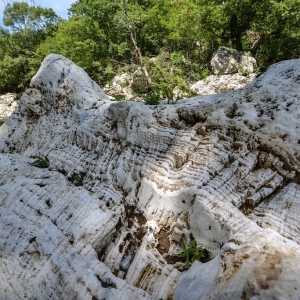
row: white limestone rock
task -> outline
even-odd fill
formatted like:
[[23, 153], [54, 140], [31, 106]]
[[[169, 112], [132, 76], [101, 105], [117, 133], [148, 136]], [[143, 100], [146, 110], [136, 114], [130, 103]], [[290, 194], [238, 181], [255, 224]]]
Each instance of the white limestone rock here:
[[138, 67], [134, 73], [132, 75], [132, 82], [131, 84], [133, 88], [146, 87], [149, 85], [147, 81], [143, 71], [141, 67]]
[[0, 98], [0, 125], [7, 119], [16, 108], [18, 105], [17, 100], [16, 102], [17, 95], [12, 93], [8, 93], [4, 95], [1, 95]]
[[225, 93], [242, 87], [246, 85], [252, 81], [257, 75], [253, 73], [246, 76], [236, 73], [234, 74], [220, 75], [211, 75], [206, 78], [202, 80], [198, 81], [191, 85], [191, 90], [198, 95], [207, 95]]
[[250, 53], [244, 51], [240, 52], [234, 49], [222, 46], [214, 53], [212, 58], [211, 63], [212, 70], [215, 75], [222, 75], [236, 73], [253, 73], [257, 67], [256, 60], [252, 57]]
[[127, 284], [122, 280], [113, 275], [105, 265], [98, 260], [95, 248], [104, 246], [107, 241], [107, 237], [116, 231], [115, 227], [119, 219], [119, 211], [106, 209], [105, 202], [90, 194], [85, 189], [76, 187], [68, 182], [67, 178], [58, 172], [36, 168], [30, 165], [33, 159], [24, 158], [19, 155], [0, 154], [0, 168], [0, 195], [1, 203], [0, 207], [1, 223], [0, 245], [1, 249], [1, 280], [0, 287], [1, 299], [136, 299], [152, 299], [146, 293]]
[[112, 97], [112, 100], [115, 100], [114, 96], [118, 95], [122, 95], [125, 97], [124, 100], [131, 100], [134, 98], [134, 94], [132, 88], [131, 89], [132, 80], [132, 76], [128, 73], [124, 73], [120, 74], [117, 74], [113, 79], [111, 84], [107, 84], [104, 88], [104, 90], [108, 95]]
[[256, 60], [252, 57], [250, 53], [246, 52], [239, 52], [233, 49], [225, 47], [220, 47], [213, 55], [211, 62], [212, 72], [216, 75], [211, 75], [204, 79], [196, 82], [191, 85], [191, 89], [195, 94], [200, 95], [207, 95], [225, 93], [242, 87], [253, 81], [256, 76], [254, 72], [256, 69]]
[[[299, 211], [300, 145], [299, 139], [300, 121], [299, 89], [300, 59], [278, 63], [245, 87], [227, 94], [213, 95], [182, 100], [173, 105], [148, 106], [139, 102], [111, 102], [99, 87], [80, 69], [67, 59], [57, 55], [50, 55], [44, 61], [39, 71], [22, 97], [19, 106], [0, 129], [0, 248], [1, 274], [0, 293], [4, 299], [171, 299], [275, 299], [298, 299], [300, 295]], [[189, 243], [192, 238], [203, 244], [213, 260], [206, 263], [195, 262], [189, 272], [184, 269], [184, 262], [176, 262], [176, 253], [181, 251], [181, 242]], [[47, 159], [50, 165], [48, 169], [41, 169], [31, 166], [34, 154]], [[72, 178], [77, 174], [83, 177], [82, 186]]]

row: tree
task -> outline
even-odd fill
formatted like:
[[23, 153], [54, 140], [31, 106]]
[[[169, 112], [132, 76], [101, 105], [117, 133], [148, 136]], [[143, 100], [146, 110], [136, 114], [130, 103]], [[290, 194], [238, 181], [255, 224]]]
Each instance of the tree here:
[[[264, 68], [275, 62], [285, 59], [294, 58], [300, 56], [300, 13], [300, 0], [267, 0], [263, 1], [253, 0], [77, 0], [69, 10], [70, 20], [60, 21], [53, 10], [34, 6], [24, 2], [12, 2], [6, 6], [4, 14], [4, 27], [0, 28], [0, 87], [12, 86], [9, 81], [15, 84], [19, 81], [24, 85], [36, 71], [42, 59], [48, 54], [53, 52], [64, 55], [86, 70], [93, 79], [104, 85], [117, 73], [128, 71], [133, 72], [139, 65], [142, 69], [149, 86], [161, 84], [165, 87], [187, 87], [187, 82], [197, 80], [209, 75], [210, 61], [212, 54], [221, 46], [228, 46], [240, 50], [250, 51], [258, 60], [259, 65]], [[11, 74], [4, 76], [3, 70]]]
[[8, 90], [13, 91], [23, 89], [30, 79], [29, 75], [31, 67], [29, 63], [30, 59], [34, 54], [37, 47], [48, 36], [53, 34], [57, 27], [58, 21], [58, 17], [52, 9], [48, 8], [43, 8], [39, 6], [31, 6], [25, 2], [12, 2], [5, 5], [3, 23], [8, 29], [1, 27], [0, 32], [1, 61], [0, 62], [0, 90], [4, 91]]
[[5, 7], [3, 15], [4, 15], [3, 22], [4, 26], [9, 27], [13, 34], [11, 35], [18, 37], [24, 46], [25, 44], [27, 50], [33, 51], [40, 42], [45, 39], [46, 36], [53, 33], [57, 26], [58, 21], [58, 17], [54, 11], [50, 8], [43, 8], [39, 6], [31, 6], [26, 2], [13, 2], [12, 4], [8, 3]]
[[88, 26], [83, 18], [72, 17], [69, 21], [65, 21], [61, 23], [54, 37], [48, 36], [45, 41], [38, 46], [34, 56], [31, 58], [31, 64], [35, 66], [34, 69], [38, 68], [43, 58], [50, 53], [55, 53], [60, 54], [70, 59], [75, 63], [86, 70], [93, 79], [101, 83], [106, 76], [105, 71], [109, 62], [109, 58], [107, 49], [106, 38], [102, 30], [96, 26]]
[[122, 0], [120, 1], [115, 1], [120, 10], [116, 15], [116, 18], [120, 27], [128, 31], [132, 44], [134, 48], [134, 52], [138, 60], [140, 66], [143, 72], [148, 85], [150, 88], [152, 85], [152, 81], [150, 76], [147, 70], [142, 53], [138, 44], [137, 31], [142, 29], [147, 19], [145, 16], [145, 11], [143, 6], [137, 2], [134, 2], [130, 4], [128, 0]]

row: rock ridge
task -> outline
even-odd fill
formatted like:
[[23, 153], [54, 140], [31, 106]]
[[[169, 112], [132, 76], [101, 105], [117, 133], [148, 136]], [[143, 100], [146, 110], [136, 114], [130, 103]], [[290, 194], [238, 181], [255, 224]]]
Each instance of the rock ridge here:
[[[20, 101], [20, 105], [0, 129], [0, 225], [1, 264], [3, 268], [0, 290], [3, 299], [174, 299], [297, 299], [299, 295], [300, 252], [299, 248], [300, 156], [299, 132], [300, 120], [299, 88], [300, 60], [285, 61], [272, 66], [258, 78], [243, 88], [226, 94], [205, 96], [182, 100], [173, 105], [148, 106], [139, 102], [111, 102], [99, 86], [88, 77], [86, 73], [64, 57], [52, 54], [46, 58]], [[181, 242], [188, 243], [193, 238], [204, 245], [211, 261], [205, 263], [195, 262], [189, 270], [185, 270], [183, 262], [173, 260], [181, 250]], [[31, 166], [37, 155], [49, 161], [49, 168], [41, 169]], [[84, 179], [79, 187], [73, 179], [77, 173]]]

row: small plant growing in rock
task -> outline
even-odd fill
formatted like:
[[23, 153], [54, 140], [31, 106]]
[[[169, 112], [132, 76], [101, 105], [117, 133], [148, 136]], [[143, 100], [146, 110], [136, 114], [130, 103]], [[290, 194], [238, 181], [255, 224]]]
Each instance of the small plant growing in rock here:
[[210, 82], [211, 81], [207, 78], [205, 78], [205, 83], [207, 86]]
[[83, 176], [80, 174], [74, 174], [72, 177], [73, 180], [75, 184], [80, 185], [82, 185], [83, 180]]
[[34, 157], [36, 160], [31, 164], [34, 166], [40, 168], [48, 168], [49, 166], [49, 162], [48, 162], [44, 159], [43, 158], [36, 156], [38, 157]]
[[183, 250], [181, 253], [177, 254], [177, 256], [182, 257], [184, 257], [186, 260], [186, 266], [189, 267], [191, 263], [192, 263], [196, 260], [200, 260], [206, 256], [205, 254], [205, 250], [202, 244], [198, 243], [196, 240], [192, 240], [189, 244], [182, 243], [181, 246]]
[[246, 76], [246, 77], [250, 75], [251, 73], [248, 69], [244, 69], [241, 65], [239, 68], [239, 72], [244, 76]]

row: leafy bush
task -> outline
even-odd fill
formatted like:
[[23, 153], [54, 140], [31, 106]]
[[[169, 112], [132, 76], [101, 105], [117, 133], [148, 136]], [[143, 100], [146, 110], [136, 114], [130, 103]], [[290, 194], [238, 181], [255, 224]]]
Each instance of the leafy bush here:
[[149, 92], [145, 95], [144, 99], [146, 103], [146, 104], [151, 105], [158, 105], [160, 100], [160, 90], [158, 88], [152, 87]]
[[125, 100], [125, 95], [123, 94], [119, 94], [114, 96], [115, 100], [116, 101], [120, 101]]

